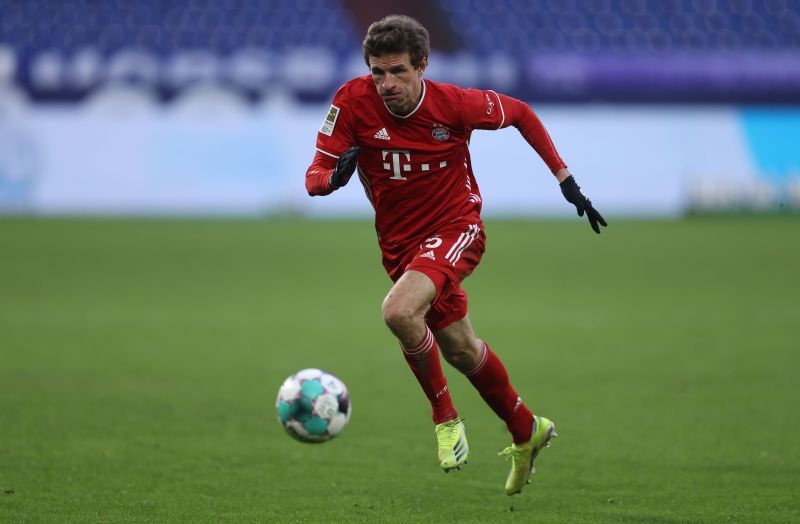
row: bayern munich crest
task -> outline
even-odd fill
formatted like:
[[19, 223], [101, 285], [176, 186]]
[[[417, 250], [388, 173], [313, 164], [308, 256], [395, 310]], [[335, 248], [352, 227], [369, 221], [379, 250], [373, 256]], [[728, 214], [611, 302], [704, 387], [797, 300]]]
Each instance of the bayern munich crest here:
[[434, 124], [432, 132], [432, 135], [435, 140], [443, 142], [449, 139], [450, 133], [448, 129], [438, 124]]

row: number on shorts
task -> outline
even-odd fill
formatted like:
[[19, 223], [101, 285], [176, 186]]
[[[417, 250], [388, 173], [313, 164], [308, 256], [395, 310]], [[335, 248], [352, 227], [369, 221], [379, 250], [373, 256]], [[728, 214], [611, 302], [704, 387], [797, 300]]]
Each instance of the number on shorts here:
[[425, 248], [434, 249], [438, 247], [443, 243], [442, 239], [437, 237], [433, 237], [425, 240], [426, 243], [424, 245]]

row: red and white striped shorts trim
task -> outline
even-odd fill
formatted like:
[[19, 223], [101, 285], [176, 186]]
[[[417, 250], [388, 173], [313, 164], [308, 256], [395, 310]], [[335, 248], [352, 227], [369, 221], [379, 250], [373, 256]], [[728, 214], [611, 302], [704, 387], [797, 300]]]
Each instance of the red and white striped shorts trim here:
[[453, 266], [458, 262], [463, 252], [477, 237], [480, 232], [479, 226], [476, 224], [470, 224], [466, 232], [462, 232], [445, 256], [445, 257]]

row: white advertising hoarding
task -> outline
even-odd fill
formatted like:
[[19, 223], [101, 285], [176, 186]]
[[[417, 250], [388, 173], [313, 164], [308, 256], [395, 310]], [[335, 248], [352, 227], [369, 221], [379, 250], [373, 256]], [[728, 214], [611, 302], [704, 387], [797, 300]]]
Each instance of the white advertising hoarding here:
[[[316, 134], [328, 107], [271, 105], [264, 108], [214, 113], [154, 109], [128, 115], [106, 114], [74, 107], [30, 107], [0, 121], [0, 209], [48, 214], [213, 214], [255, 216], [284, 212], [321, 216], [368, 216], [372, 211], [357, 180], [328, 198], [308, 198], [304, 188], [304, 174], [313, 156]], [[677, 215], [685, 210], [691, 185], [699, 181], [718, 180], [747, 184], [762, 175], [740, 110], [732, 107], [534, 106], [572, 172], [599, 209], [610, 215]], [[564, 215], [575, 212], [564, 200], [547, 168], [513, 127], [498, 131], [475, 131], [471, 143], [473, 165], [483, 195], [485, 216], [525, 216]]]

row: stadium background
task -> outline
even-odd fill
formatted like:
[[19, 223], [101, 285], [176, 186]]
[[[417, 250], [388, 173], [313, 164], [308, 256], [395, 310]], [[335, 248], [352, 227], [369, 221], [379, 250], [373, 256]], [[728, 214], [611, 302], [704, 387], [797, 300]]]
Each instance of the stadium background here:
[[[800, 520], [795, 488], [800, 475], [796, 384], [800, 283], [800, 2], [793, 0], [413, 0], [400, 5], [358, 0], [174, 0], [168, 1], [0, 0], [0, 520], [172, 520], [363, 521], [386, 520], [697, 521]], [[425, 404], [381, 320], [378, 307], [388, 284], [379, 267], [368, 203], [355, 183], [326, 198], [308, 198], [302, 181], [326, 107], [340, 83], [366, 72], [359, 44], [369, 22], [395, 11], [415, 16], [430, 29], [433, 49], [426, 78], [501, 91], [532, 103], [579, 182], [611, 224], [598, 238], [566, 203], [543, 164], [513, 129], [475, 133], [471, 146], [489, 233], [489, 250], [481, 269], [467, 283], [477, 328], [508, 362], [516, 386], [558, 424], [563, 437], [543, 459], [536, 487], [510, 502], [500, 496], [504, 469], [491, 454], [505, 443], [501, 429], [460, 377], [448, 374], [469, 428], [474, 458], [457, 479], [435, 472]], [[287, 439], [272, 419], [271, 400], [284, 376], [309, 365], [327, 368], [348, 382], [354, 401], [354, 420], [340, 440], [310, 450]], [[462, 500], [454, 510], [440, 500]]]
[[[368, 23], [390, 9], [379, 2], [271, 1], [261, 2], [5, 2], [0, 30], [0, 105], [4, 137], [0, 151], [0, 209], [35, 213], [166, 214], [230, 214], [255, 216], [274, 213], [351, 214], [366, 216], [370, 210], [357, 187], [326, 201], [308, 198], [298, 189], [326, 103], [346, 79], [367, 73], [358, 45]], [[800, 12], [796, 2], [743, 0], [480, 2], [409, 2], [403, 7], [431, 27], [433, 49], [428, 78], [495, 89], [529, 101], [540, 114], [574, 172], [609, 214], [679, 215], [691, 208], [772, 210], [800, 206], [800, 53]], [[539, 161], [526, 150], [514, 129], [498, 133], [478, 133], [474, 142], [476, 165], [486, 197], [486, 214], [544, 215], [568, 212]]]

